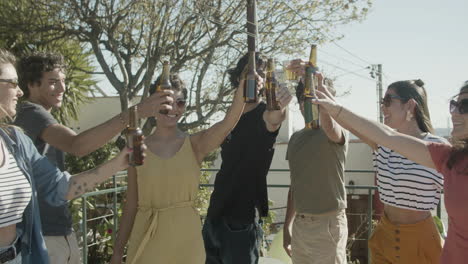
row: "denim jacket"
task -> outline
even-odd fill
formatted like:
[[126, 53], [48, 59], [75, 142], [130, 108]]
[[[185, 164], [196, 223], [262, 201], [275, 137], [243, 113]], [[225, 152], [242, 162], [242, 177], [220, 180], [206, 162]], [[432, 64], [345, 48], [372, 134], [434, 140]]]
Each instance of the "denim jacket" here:
[[23, 213], [23, 218], [22, 222], [17, 224], [17, 231], [21, 239], [22, 247], [21, 251], [23, 260], [22, 264], [49, 264], [49, 259], [41, 228], [40, 216], [37, 197], [42, 196], [49, 203], [56, 206], [61, 205], [67, 202], [66, 197], [69, 186], [70, 175], [66, 172], [62, 172], [57, 168], [45, 157], [39, 154], [35, 146], [29, 137], [17, 128], [13, 128], [0, 129], [0, 134], [6, 145], [9, 150], [15, 158], [18, 165], [30, 183], [32, 190], [32, 197], [30, 202]]

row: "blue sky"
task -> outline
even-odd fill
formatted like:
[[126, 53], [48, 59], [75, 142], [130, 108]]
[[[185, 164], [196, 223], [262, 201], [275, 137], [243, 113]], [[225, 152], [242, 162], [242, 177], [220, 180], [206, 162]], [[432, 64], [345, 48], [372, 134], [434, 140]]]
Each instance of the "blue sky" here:
[[[468, 0], [450, 0], [446, 1], [426, 0], [376, 0], [366, 20], [360, 23], [355, 23], [337, 28], [345, 37], [335, 43], [356, 55], [364, 61], [352, 56], [332, 43], [319, 47], [319, 64], [322, 59], [322, 67], [324, 71], [332, 74], [341, 75], [335, 83], [340, 93], [346, 90], [351, 93], [340, 98], [339, 101], [354, 111], [373, 119], [377, 119], [376, 88], [375, 80], [365, 78], [370, 76], [367, 70], [360, 70], [369, 63], [383, 65], [384, 79], [384, 92], [389, 84], [394, 81], [421, 78], [426, 84], [432, 121], [435, 127], [447, 127], [449, 115], [448, 104], [450, 97], [456, 93], [464, 81], [468, 80]], [[346, 73], [326, 63], [328, 63], [356, 72], [361, 76]]]

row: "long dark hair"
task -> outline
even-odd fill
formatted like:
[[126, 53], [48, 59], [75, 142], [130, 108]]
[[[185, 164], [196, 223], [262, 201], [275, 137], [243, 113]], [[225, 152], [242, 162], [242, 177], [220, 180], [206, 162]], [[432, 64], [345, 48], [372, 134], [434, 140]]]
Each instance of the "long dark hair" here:
[[[468, 156], [468, 138], [462, 138], [452, 143], [454, 147], [447, 162], [447, 168], [452, 169], [456, 163]], [[456, 97], [462, 94], [464, 94], [468, 93], [468, 82], [466, 82], [462, 87], [460, 90], [459, 94], [454, 97]]]
[[426, 91], [424, 87], [424, 82], [419, 79], [415, 80], [411, 80], [399, 81], [393, 83], [388, 86], [388, 89], [393, 89], [397, 95], [401, 97], [405, 103], [411, 99], [415, 100], [417, 104], [416, 105], [414, 114], [420, 131], [433, 133], [434, 129], [431, 123], [430, 116], [428, 108], [427, 99], [427, 95]]
[[[235, 67], [227, 70], [228, 76], [229, 74], [229, 79], [232, 87], [238, 87], [241, 75], [245, 67], [248, 63], [249, 54], [246, 54], [240, 58]], [[264, 56], [259, 52], [255, 52], [255, 55], [256, 67], [259, 67], [264, 68], [266, 65], [266, 60]]]

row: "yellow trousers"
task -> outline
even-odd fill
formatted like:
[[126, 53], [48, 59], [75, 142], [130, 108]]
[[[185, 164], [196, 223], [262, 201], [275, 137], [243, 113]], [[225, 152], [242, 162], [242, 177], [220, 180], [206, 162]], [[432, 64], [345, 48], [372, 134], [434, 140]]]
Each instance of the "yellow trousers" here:
[[439, 264], [444, 240], [441, 237], [434, 222], [432, 216], [420, 222], [413, 224], [398, 225], [391, 223], [385, 215], [384, 215], [371, 236], [368, 244], [371, 252], [371, 259], [373, 264]]

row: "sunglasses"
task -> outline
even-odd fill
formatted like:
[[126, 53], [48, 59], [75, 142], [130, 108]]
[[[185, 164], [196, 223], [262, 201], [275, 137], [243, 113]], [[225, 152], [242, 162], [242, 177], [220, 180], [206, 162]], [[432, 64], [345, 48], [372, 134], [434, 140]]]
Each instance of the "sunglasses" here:
[[397, 95], [388, 94], [387, 93], [381, 101], [381, 105], [386, 106], [384, 107], [388, 107], [390, 106], [393, 99], [403, 100], [405, 99]]
[[186, 106], [186, 100], [182, 99], [176, 99], [175, 102], [178, 108], [182, 108]]
[[18, 85], [18, 80], [16, 79], [0, 79], [0, 84], [1, 82], [6, 83], [8, 83], [14, 86], [15, 87], [19, 86]]
[[464, 114], [468, 113], [468, 99], [463, 99], [458, 102], [454, 100], [451, 100], [450, 103], [450, 113], [454, 113], [457, 109], [459, 114]]

